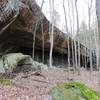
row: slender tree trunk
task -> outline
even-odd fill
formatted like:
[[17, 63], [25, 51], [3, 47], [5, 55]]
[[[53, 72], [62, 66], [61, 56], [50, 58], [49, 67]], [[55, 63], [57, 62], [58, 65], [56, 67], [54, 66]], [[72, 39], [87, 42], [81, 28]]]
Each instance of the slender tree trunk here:
[[98, 58], [99, 62], [98, 60], [99, 64], [98, 62], [99, 68], [98, 67], [99, 70], [99, 77], [98, 75], [99, 79], [99, 85], [100, 83], [100, 0], [96, 0], [96, 11], [98, 24], [98, 52], [99, 50], [98, 56]]
[[[70, 45], [69, 36], [67, 37], [68, 39], [68, 79], [71, 77], [69, 76], [70, 74]], [[66, 29], [67, 35], [69, 32], [68, 31], [67, 18], [65, 6], [65, 0], [63, 0], [63, 7], [65, 19]]]
[[68, 31], [67, 18], [65, 6], [65, 0], [63, 0], [63, 7], [65, 19], [66, 29], [67, 35], [69, 32]]
[[[78, 0], [75, 0], [75, 6], [76, 12], [77, 24], [77, 34], [79, 34], [79, 18], [77, 5]], [[79, 36], [77, 40], [78, 42], [78, 73], [80, 76], [80, 47]]]
[[78, 38], [78, 67], [79, 67], [78, 71], [78, 75], [80, 75], [80, 66], [81, 68], [80, 63], [80, 43]]
[[[84, 39], [85, 51], [85, 55], [84, 60], [85, 58], [84, 62], [85, 60], [85, 65], [84, 68], [85, 66], [85, 71], [87, 71], [87, 58], [86, 60], [87, 56], [87, 51], [86, 46], [87, 48], [86, 36], [86, 29], [84, 33], [85, 34]], [[85, 20], [84, 12], [84, 8], [83, 11], [83, 19]]]
[[[89, 20], [88, 21], [89, 33], [91, 35], [91, 26], [90, 28], [91, 20], [91, 14], [92, 4], [93, 0], [91, 0], [89, 5], [89, 2], [88, 5], [88, 16]], [[91, 45], [92, 41], [91, 43], [92, 39], [91, 41], [91, 36], [89, 38], [89, 43], [90, 55], [90, 77], [91, 79], [92, 70], [93, 72], [92, 59], [92, 53], [91, 55], [92, 51]]]
[[[35, 57], [34, 53], [35, 55], [35, 44], [36, 32], [38, 24], [38, 20], [35, 25], [35, 29], [33, 26], [33, 32], [34, 30], [33, 35], [33, 46], [32, 57], [34, 61], [34, 55]], [[43, 0], [41, 6], [41, 11], [44, 3], [44, 0]], [[41, 17], [42, 17], [42, 16], [41, 15]], [[34, 23], [34, 22], [33, 21], [33, 23]]]
[[70, 44], [69, 35], [68, 38], [68, 80], [70, 77]]
[[[41, 25], [42, 33], [42, 61], [44, 64], [44, 39], [43, 26], [43, 21], [41, 21]], [[41, 9], [42, 9], [44, 4], [44, 0], [42, 0]]]
[[73, 61], [71, 62], [73, 62], [73, 66], [74, 72], [75, 74], [75, 65], [74, 54], [75, 53], [74, 50], [74, 38], [72, 41], [72, 57]]
[[[75, 67], [77, 70], [77, 65], [78, 67], [77, 62], [77, 54], [76, 43], [76, 39], [74, 37], [74, 39], [73, 42], [74, 40], [73, 46], [74, 44], [74, 49], [75, 57], [74, 57], [75, 59], [74, 64], [75, 62]], [[72, 13], [73, 23], [72, 27], [73, 25], [72, 30], [73, 35], [75, 33], [74, 26], [75, 28], [74, 21], [74, 4], [73, 0], [71, 0], [72, 9]]]
[[74, 42], [73, 35], [74, 35], [72, 29], [72, 22], [71, 15], [71, 11], [70, 7], [71, 9], [70, 4], [70, 0], [68, 0], [68, 4], [69, 14], [70, 26], [70, 31], [72, 35], [72, 40], [71, 41], [72, 47], [71, 45], [72, 49], [72, 60], [74, 72], [75, 72], [74, 59], [74, 45], [73, 40]]
[[97, 69], [98, 71], [99, 67], [98, 63], [99, 65], [99, 60], [98, 57], [99, 59], [99, 55], [98, 44], [98, 35], [97, 34], [98, 32], [95, 28], [94, 33], [95, 40], [96, 48], [96, 60]]
[[50, 33], [50, 51], [49, 58], [50, 56], [49, 60], [49, 64], [52, 69], [52, 61], [53, 47], [53, 39], [54, 25], [54, 0], [49, 0], [50, 6], [50, 13], [51, 25], [50, 24], [51, 27], [49, 35]]
[[43, 27], [43, 23], [41, 23], [42, 31], [42, 61], [44, 64], [44, 38]]
[[36, 23], [33, 35], [33, 50], [32, 57], [34, 61], [34, 57], [35, 55], [34, 56], [35, 50], [35, 41], [36, 33], [38, 22], [36, 22]]
[[92, 54], [91, 43], [91, 39], [90, 41], [91, 37], [89, 40], [90, 48], [89, 46], [90, 52], [90, 80], [91, 78], [93, 69], [92, 62]]
[[[85, 69], [87, 72], [87, 49], [86, 47], [85, 50]], [[86, 42], [86, 35], [85, 38], [85, 45], [87, 48]]]

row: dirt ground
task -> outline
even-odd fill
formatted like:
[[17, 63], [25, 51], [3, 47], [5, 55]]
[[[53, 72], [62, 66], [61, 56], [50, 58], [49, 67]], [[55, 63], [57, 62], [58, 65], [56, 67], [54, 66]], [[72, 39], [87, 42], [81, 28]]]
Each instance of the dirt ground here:
[[42, 70], [43, 75], [47, 77], [45, 78], [41, 76], [32, 75], [26, 78], [22, 78], [23, 74], [21, 73], [18, 74], [15, 78], [12, 83], [14, 83], [10, 86], [2, 86], [1, 84], [0, 89], [0, 100], [51, 100], [51, 96], [48, 93], [48, 92], [50, 88], [55, 86], [57, 84], [61, 82], [78, 81], [85, 83], [87, 85], [98, 92], [100, 92], [100, 88], [98, 78], [98, 72], [94, 71], [91, 73], [88, 71], [83, 70], [83, 68], [80, 72], [80, 75], [78, 75], [77, 71], [76, 73], [70, 72], [68, 75], [68, 72], [64, 69], [51, 69], [47, 70]]

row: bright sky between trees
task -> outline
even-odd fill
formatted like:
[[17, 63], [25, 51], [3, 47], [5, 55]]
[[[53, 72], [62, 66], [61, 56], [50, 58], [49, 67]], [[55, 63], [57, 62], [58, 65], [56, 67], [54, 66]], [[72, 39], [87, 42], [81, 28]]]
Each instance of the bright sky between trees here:
[[[79, 23], [80, 25], [83, 20], [84, 20], [84, 21], [88, 26], [88, 2], [90, 2], [90, 0], [78, 0], [77, 6], [78, 6], [79, 19]], [[68, 0], [65, 0], [66, 14], [67, 14], [68, 26], [68, 27], [70, 31], [70, 26], [74, 23], [74, 28], [75, 32], [77, 28], [76, 29], [77, 24], [76, 19], [76, 12], [74, 8], [74, 12], [72, 8], [71, 1], [75, 2], [74, 1], [76, 0], [69, 0], [69, 4], [68, 5]], [[54, 7], [57, 12], [58, 12], [60, 20], [58, 25], [56, 26], [58, 27], [62, 30], [64, 31], [65, 21], [64, 15], [63, 4], [63, 0], [55, 0], [54, 3]], [[49, 4], [49, 0], [43, 0], [45, 1], [43, 7], [42, 11], [43, 11], [45, 15], [48, 19], [49, 21], [50, 19], [50, 13]], [[93, 20], [95, 17], [95, 0], [93, 0], [92, 7], [92, 12], [93, 10], [91, 17], [91, 22], [93, 22]], [[41, 6], [42, 0], [36, 0], [39, 5]], [[74, 22], [73, 20], [72, 15], [74, 15]], [[69, 17], [69, 11], [71, 16], [72, 17]], [[70, 20], [71, 18], [71, 23], [70, 25]], [[70, 10], [69, 8], [70, 6]]]

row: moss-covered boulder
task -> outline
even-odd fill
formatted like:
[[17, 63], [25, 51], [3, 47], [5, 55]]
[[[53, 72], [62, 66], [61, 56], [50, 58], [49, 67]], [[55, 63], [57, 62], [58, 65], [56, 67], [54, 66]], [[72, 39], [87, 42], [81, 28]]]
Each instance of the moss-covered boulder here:
[[10, 53], [8, 54], [4, 54], [4, 55], [0, 57], [0, 73], [10, 73], [15, 72], [13, 73], [25, 72], [34, 71], [38, 69], [39, 68], [44, 69], [48, 69], [48, 66], [43, 64], [44, 63], [39, 63], [35, 61], [32, 61], [34, 60], [30, 57], [32, 56], [21, 54], [23, 53]]
[[73, 82], [69, 83], [63, 83], [59, 84], [55, 87], [51, 89], [50, 90], [49, 92], [52, 97], [52, 100], [100, 100], [100, 95], [93, 90], [81, 83], [76, 82]]
[[21, 53], [11, 53], [4, 55], [1, 57], [0, 58], [0, 73], [6, 73], [17, 72], [24, 71], [28, 71], [32, 69], [35, 70], [36, 68], [35, 67], [37, 66], [33, 66], [33, 62], [32, 58], [28, 55], [25, 55]]

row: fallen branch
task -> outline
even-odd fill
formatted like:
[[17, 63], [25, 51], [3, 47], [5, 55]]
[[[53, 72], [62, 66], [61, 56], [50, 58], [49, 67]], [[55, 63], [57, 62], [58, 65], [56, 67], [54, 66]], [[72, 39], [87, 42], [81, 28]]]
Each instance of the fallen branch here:
[[23, 75], [22, 78], [27, 78], [34, 75], [44, 77], [42, 78], [46, 79], [48, 78], [44, 75], [43, 75], [41, 70], [37, 70], [37, 71], [30, 73], [26, 75]]

